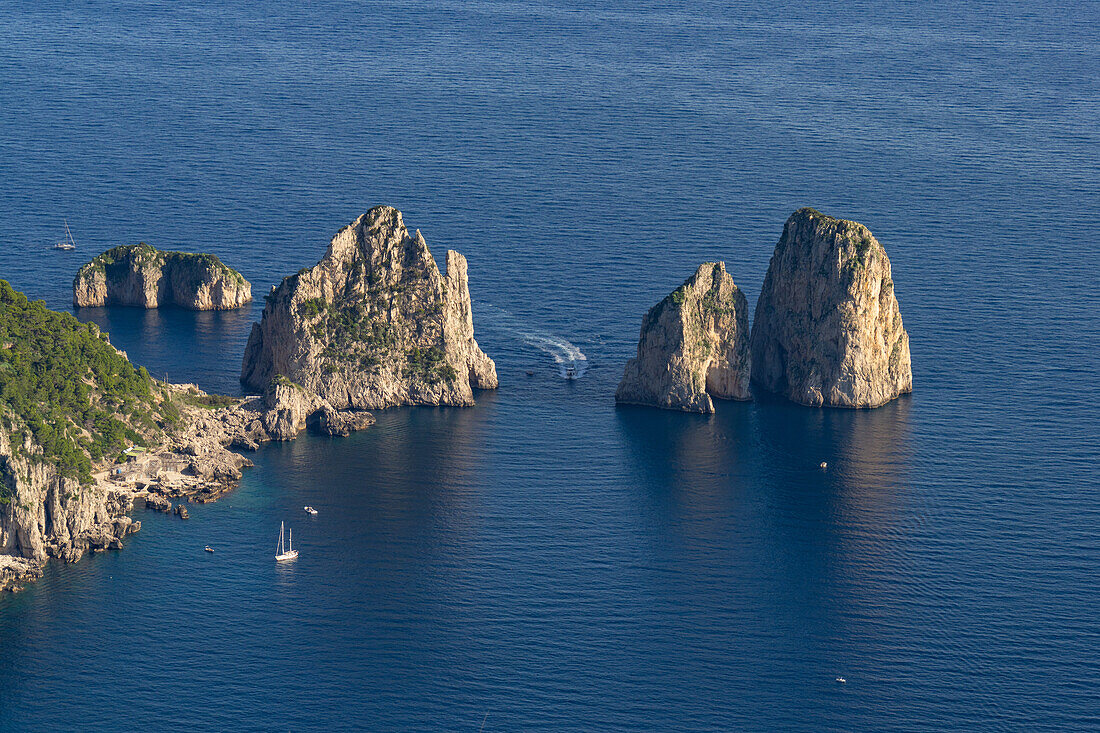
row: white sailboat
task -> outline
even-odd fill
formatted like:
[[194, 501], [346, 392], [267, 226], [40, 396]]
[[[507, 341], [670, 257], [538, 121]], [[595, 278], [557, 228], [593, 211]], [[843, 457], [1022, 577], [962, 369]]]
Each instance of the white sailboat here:
[[65, 222], [66, 240], [58, 243], [54, 245], [53, 250], [72, 251], [76, 249], [75, 242], [68, 227], [67, 220]]
[[284, 546], [284, 523], [281, 521], [279, 544], [275, 558], [277, 562], [282, 562], [296, 559], [298, 556], [298, 551], [294, 550], [292, 546], [292, 530], [289, 531], [287, 546]]

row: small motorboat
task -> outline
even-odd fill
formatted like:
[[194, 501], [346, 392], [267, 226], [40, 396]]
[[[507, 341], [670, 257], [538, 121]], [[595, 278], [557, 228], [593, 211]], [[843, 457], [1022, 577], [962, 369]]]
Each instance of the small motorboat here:
[[842, 677], [837, 677], [835, 681], [842, 684], [846, 683], [846, 679]]
[[318, 511], [314, 508], [311, 506], [305, 506], [303, 508], [305, 512], [311, 515], [317, 515]]
[[565, 378], [568, 380], [574, 380], [578, 378], [578, 373], [576, 367], [575, 362], [571, 362], [565, 369]]
[[529, 377], [533, 377], [534, 375], [534, 371], [530, 370], [528, 370], [527, 369], [526, 374]]
[[823, 470], [827, 469], [828, 465], [827, 462], [824, 462], [824, 461], [819, 464], [819, 468]]
[[289, 531], [286, 545], [284, 545], [284, 523], [281, 521], [279, 543], [275, 557], [277, 562], [283, 562], [293, 560], [297, 558], [299, 553], [292, 546], [292, 530]]
[[204, 548], [204, 552], [213, 553], [214, 549], [208, 545]]

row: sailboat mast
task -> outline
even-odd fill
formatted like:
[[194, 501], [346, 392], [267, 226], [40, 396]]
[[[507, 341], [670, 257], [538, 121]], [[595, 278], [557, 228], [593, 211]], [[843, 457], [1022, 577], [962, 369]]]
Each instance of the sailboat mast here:
[[66, 232], [70, 243], [75, 247], [75, 241], [72, 236], [69, 228], [67, 224], [67, 220], [64, 220]]
[[284, 524], [285, 523], [281, 522], [280, 530], [279, 551], [280, 555], [284, 553]]
[[292, 527], [289, 531], [289, 548], [291, 552], [293, 551], [292, 534]]

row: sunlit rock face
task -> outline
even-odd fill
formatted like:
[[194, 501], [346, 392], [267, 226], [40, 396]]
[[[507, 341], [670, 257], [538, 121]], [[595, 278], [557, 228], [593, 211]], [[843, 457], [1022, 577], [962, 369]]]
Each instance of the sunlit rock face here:
[[866, 227], [856, 222], [837, 219], [805, 207], [792, 214], [774, 251], [755, 312], [751, 337], [752, 379], [756, 384], [806, 406], [877, 407], [913, 389], [908, 335], [904, 329], [886, 251]]
[[749, 399], [750, 356], [746, 298], [725, 269], [724, 263], [702, 263], [693, 276], [649, 311], [643, 320], [636, 357], [628, 362], [616, 394], [616, 402], [703, 413], [715, 412], [712, 397], [741, 400]]
[[333, 409], [378, 409], [399, 405], [473, 405], [473, 388], [489, 389], [498, 387], [495, 363], [482, 352], [474, 338], [466, 259], [456, 251], [447, 252], [445, 275], [440, 272], [419, 230], [410, 235], [397, 209], [379, 205], [336, 233], [320, 263], [285, 279], [267, 297], [261, 321], [253, 326], [243, 359], [241, 381], [251, 389], [260, 390], [279, 374], [301, 387], [306, 394], [318, 397]]
[[95, 307], [117, 305], [141, 307], [149, 309], [172, 306], [195, 310], [227, 310], [239, 308], [251, 301], [251, 285], [239, 272], [225, 265], [215, 255], [160, 251], [148, 244], [113, 247], [86, 264], [79, 270], [73, 284], [73, 304], [78, 307]]

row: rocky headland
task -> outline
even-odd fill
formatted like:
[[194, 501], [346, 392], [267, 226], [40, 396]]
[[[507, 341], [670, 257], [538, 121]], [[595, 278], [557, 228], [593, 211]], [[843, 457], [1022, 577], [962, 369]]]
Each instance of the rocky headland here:
[[360, 419], [356, 412], [400, 405], [442, 405], [465, 406], [474, 404], [473, 389], [493, 389], [498, 383], [494, 362], [482, 352], [474, 338], [466, 259], [457, 252], [447, 251], [445, 274], [441, 274], [420, 231], [410, 234], [399, 211], [391, 207], [378, 205], [335, 234], [321, 262], [285, 279], [267, 297], [261, 321], [253, 326], [242, 363], [241, 382], [252, 389], [279, 393], [279, 403], [293, 406], [280, 418], [275, 432], [286, 434], [315, 419], [323, 429], [341, 433], [354, 428]]
[[894, 290], [890, 262], [882, 246], [865, 226], [853, 221], [839, 220], [806, 207], [790, 215], [772, 257], [754, 315], [751, 337], [752, 382], [803, 405], [860, 408], [879, 406], [913, 390], [909, 343]]
[[234, 488], [251, 461], [232, 449], [256, 449], [263, 441], [291, 439], [306, 426], [305, 415], [317, 413], [316, 430], [339, 435], [371, 425], [373, 418], [368, 412], [337, 410], [302, 399], [301, 388], [279, 381], [257, 398], [239, 399], [207, 394], [193, 385], [170, 384], [152, 379], [144, 368], [135, 368], [96, 327], [31, 301], [0, 280], [0, 589], [16, 589], [39, 576], [48, 557], [73, 562], [90, 552], [121, 548], [124, 538], [141, 527], [130, 515], [135, 506], [168, 511], [187, 517], [185, 502], [211, 502]]
[[174, 306], [194, 310], [226, 310], [240, 308], [251, 301], [251, 285], [239, 272], [225, 265], [215, 255], [160, 251], [144, 243], [113, 248], [96, 257], [80, 269], [73, 283], [73, 304], [78, 307], [95, 307], [111, 305], [135, 306], [149, 309], [167, 306]]
[[636, 357], [629, 360], [616, 393], [616, 402], [703, 413], [714, 413], [713, 398], [749, 400], [750, 363], [749, 334], [746, 298], [725, 269], [724, 262], [701, 264], [695, 274], [649, 311], [643, 320]]

